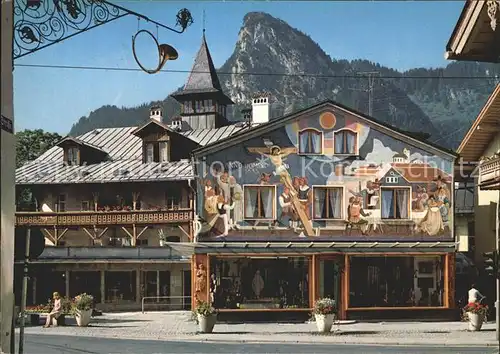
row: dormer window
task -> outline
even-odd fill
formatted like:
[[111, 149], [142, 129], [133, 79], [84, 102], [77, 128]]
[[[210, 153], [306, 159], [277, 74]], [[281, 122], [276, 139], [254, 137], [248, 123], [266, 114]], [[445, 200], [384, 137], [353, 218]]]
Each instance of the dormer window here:
[[69, 165], [79, 165], [79, 149], [76, 147], [68, 147], [66, 151], [66, 163]]
[[169, 155], [168, 142], [164, 141], [160, 141], [158, 142], [146, 142], [145, 145], [145, 159], [144, 159], [146, 163], [159, 162], [169, 162]]

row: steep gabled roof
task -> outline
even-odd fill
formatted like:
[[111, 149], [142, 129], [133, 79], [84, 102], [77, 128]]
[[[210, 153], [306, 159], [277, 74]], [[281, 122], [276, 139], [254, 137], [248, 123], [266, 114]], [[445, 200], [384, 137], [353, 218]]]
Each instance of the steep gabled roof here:
[[280, 128], [306, 114], [313, 114], [321, 111], [325, 109], [336, 109], [355, 116], [369, 125], [383, 132], [394, 136], [416, 147], [421, 148], [425, 146], [429, 149], [439, 154], [443, 154], [454, 158], [458, 155], [453, 151], [433, 143], [426, 141], [421, 141], [412, 136], [407, 132], [378, 120], [363, 113], [331, 100], [325, 100], [301, 110], [288, 114], [252, 128], [243, 130], [225, 139], [221, 139], [213, 143], [201, 147], [193, 151], [194, 156], [202, 156], [214, 151], [217, 151], [238, 144], [266, 133], [266, 132]]
[[203, 34], [201, 46], [197, 54], [192, 68], [185, 85], [184, 85], [183, 89], [178, 92], [171, 95], [175, 100], [187, 95], [205, 93], [215, 93], [227, 104], [233, 104], [232, 100], [224, 94], [210, 53], [206, 40], [205, 34]]

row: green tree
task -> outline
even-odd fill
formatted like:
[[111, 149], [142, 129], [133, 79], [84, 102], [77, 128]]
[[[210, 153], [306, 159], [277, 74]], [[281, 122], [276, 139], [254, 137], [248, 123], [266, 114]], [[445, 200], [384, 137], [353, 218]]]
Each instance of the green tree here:
[[59, 134], [55, 133], [46, 132], [40, 129], [36, 130], [24, 130], [16, 133], [16, 167], [18, 168], [25, 164], [26, 162], [31, 161], [37, 158], [63, 138]]
[[[25, 130], [16, 133], [16, 168], [18, 168], [30, 161], [34, 160], [55, 145], [63, 137], [56, 133], [46, 132], [40, 129], [36, 130]], [[36, 210], [36, 201], [30, 188], [23, 187], [21, 188], [16, 188], [16, 203], [18, 211], [32, 211]]]

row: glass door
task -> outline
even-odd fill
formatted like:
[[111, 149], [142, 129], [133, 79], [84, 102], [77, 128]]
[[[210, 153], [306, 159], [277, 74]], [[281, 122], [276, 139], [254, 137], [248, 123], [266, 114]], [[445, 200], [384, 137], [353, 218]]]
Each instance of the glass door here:
[[328, 297], [336, 301], [337, 308], [341, 307], [340, 306], [340, 295], [341, 297], [340, 287], [341, 277], [339, 263], [335, 260], [320, 260], [319, 269], [319, 297], [322, 298]]

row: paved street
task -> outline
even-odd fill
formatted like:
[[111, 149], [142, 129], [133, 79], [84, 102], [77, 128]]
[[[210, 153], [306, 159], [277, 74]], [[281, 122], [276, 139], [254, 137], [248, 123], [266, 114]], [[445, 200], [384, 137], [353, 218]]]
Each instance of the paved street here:
[[[486, 323], [480, 332], [469, 333], [465, 322], [388, 322], [366, 323], [344, 323], [334, 326], [331, 333], [326, 335], [317, 333], [315, 323], [237, 323], [233, 324], [217, 323], [212, 334], [197, 334], [197, 325], [190, 320], [190, 312], [178, 312], [120, 313], [107, 314], [93, 318], [88, 327], [77, 327], [71, 318], [67, 319], [67, 326], [45, 329], [40, 326], [26, 328], [26, 338], [62, 337], [63, 344], [66, 337], [76, 337], [93, 344], [96, 338], [164, 341], [165, 340], [179, 342], [188, 347], [193, 346], [188, 342], [223, 343], [239, 346], [243, 343], [268, 343], [273, 346], [280, 342], [284, 345], [296, 344], [297, 347], [324, 344], [328, 346], [345, 344], [372, 345], [441, 346], [452, 346], [476, 348], [485, 346], [496, 347], [497, 343], [495, 338], [494, 323]], [[157, 343], [150, 345], [155, 346], [166, 345]], [[91, 341], [86, 337], [92, 337]]]
[[139, 340], [78, 337], [65, 337], [53, 335], [35, 335], [31, 334], [26, 337], [25, 348], [25, 354], [73, 354], [77, 353], [90, 354], [121, 353], [230, 353], [317, 353], [354, 354], [365, 353], [369, 354], [404, 353], [428, 353], [483, 354], [496, 353], [496, 348], [440, 347], [388, 346], [373, 346], [330, 344], [299, 344], [265, 343], [256, 344], [250, 343], [215, 343], [180, 341]]

